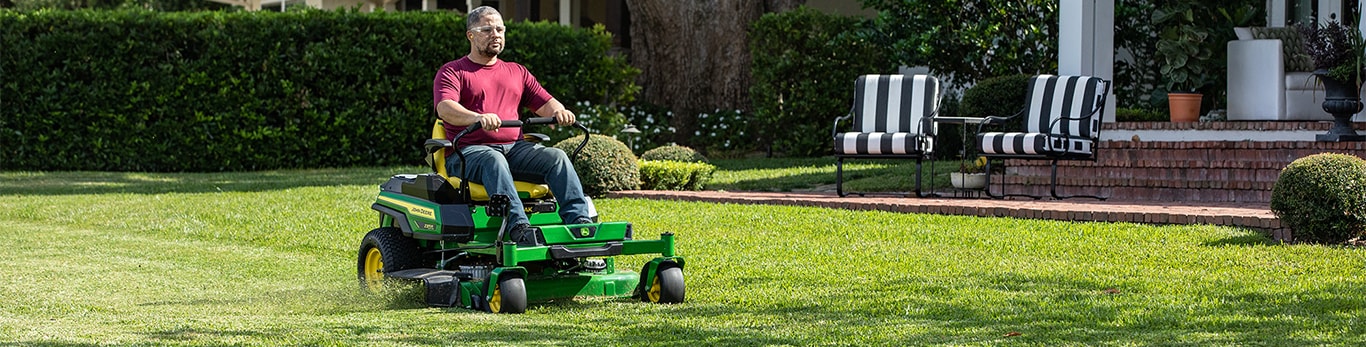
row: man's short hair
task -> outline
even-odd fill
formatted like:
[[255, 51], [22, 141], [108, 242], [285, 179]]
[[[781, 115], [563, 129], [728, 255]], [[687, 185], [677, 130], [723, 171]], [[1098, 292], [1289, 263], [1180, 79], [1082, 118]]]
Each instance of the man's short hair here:
[[467, 30], [472, 29], [479, 19], [487, 15], [494, 14], [502, 15], [494, 8], [489, 6], [480, 6], [470, 11], [467, 15]]

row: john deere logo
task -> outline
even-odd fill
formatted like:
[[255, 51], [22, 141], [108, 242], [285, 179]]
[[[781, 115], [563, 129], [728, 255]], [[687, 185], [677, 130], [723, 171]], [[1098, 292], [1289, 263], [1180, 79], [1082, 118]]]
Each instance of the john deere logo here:
[[586, 237], [590, 236], [590, 232], [589, 228], [580, 228], [579, 231], [580, 237]]

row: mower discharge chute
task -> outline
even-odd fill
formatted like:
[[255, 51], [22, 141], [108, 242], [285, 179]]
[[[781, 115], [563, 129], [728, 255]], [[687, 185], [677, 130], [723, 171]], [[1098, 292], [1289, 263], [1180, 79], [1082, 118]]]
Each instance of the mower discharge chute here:
[[[479, 129], [476, 123], [448, 140], [439, 119], [425, 147], [433, 173], [396, 175], [380, 186], [380, 191], [371, 208], [379, 212], [379, 226], [363, 237], [358, 254], [358, 276], [362, 289], [377, 293], [393, 280], [417, 280], [425, 286], [427, 305], [446, 307], [461, 307], [499, 313], [522, 313], [530, 302], [581, 296], [636, 297], [652, 303], [678, 303], [684, 301], [683, 258], [675, 253], [674, 234], [665, 232], [656, 240], [637, 240], [630, 222], [597, 222], [586, 224], [564, 224], [558, 213], [559, 207], [545, 186], [527, 182], [516, 182], [519, 197], [531, 224], [539, 230], [537, 246], [520, 246], [508, 238], [504, 220], [511, 197], [499, 195], [487, 196], [483, 187], [445, 174], [444, 150], [454, 150], [463, 164], [464, 159], [456, 145], [461, 137]], [[613, 255], [660, 254], [636, 272], [618, 269]], [[554, 118], [531, 118], [525, 124], [554, 124]], [[587, 127], [574, 124], [585, 135], [574, 156], [587, 144]], [[519, 127], [524, 122], [503, 120], [502, 127]], [[544, 135], [528, 134], [527, 139], [544, 139]]]

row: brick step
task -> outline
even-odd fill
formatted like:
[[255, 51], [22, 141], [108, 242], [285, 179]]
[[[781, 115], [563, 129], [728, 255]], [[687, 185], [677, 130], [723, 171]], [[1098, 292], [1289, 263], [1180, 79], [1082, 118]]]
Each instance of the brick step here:
[[[1298, 158], [1324, 152], [1344, 153], [1366, 157], [1366, 143], [1337, 143], [1289, 141], [1204, 141], [1170, 142], [1103, 141], [1096, 161], [1059, 161], [1058, 192], [1062, 195], [1078, 194], [1106, 196], [1116, 199], [1139, 201], [1180, 201], [1266, 203], [1270, 200], [1271, 191], [1282, 169]], [[993, 176], [993, 191], [999, 191], [1002, 181], [1008, 194], [1048, 195], [1051, 160], [1007, 160], [1005, 175]]]
[[[1261, 204], [1270, 203], [1271, 187], [1253, 187], [1248, 189], [1226, 188], [1163, 187], [1147, 186], [1088, 186], [1066, 185], [1061, 178], [1057, 190], [1060, 195], [1095, 195], [1115, 200], [1136, 201], [1231, 202]], [[1046, 177], [1042, 182], [1020, 183], [1012, 183], [1008, 180], [1004, 191], [1009, 194], [1022, 194], [1049, 197], [1049, 187]], [[998, 183], [993, 182], [992, 191], [998, 194], [1002, 193]]]

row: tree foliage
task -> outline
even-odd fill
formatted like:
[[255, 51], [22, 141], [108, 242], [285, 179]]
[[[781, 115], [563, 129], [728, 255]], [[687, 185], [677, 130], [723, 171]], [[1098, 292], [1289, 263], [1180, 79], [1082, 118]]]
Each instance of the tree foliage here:
[[1050, 0], [861, 0], [865, 6], [879, 10], [879, 24], [902, 64], [913, 66], [928, 66], [937, 76], [951, 76], [949, 83], [958, 85], [972, 83], [984, 78], [1024, 73], [1033, 74], [1057, 71], [1058, 54], [1058, 1]]

